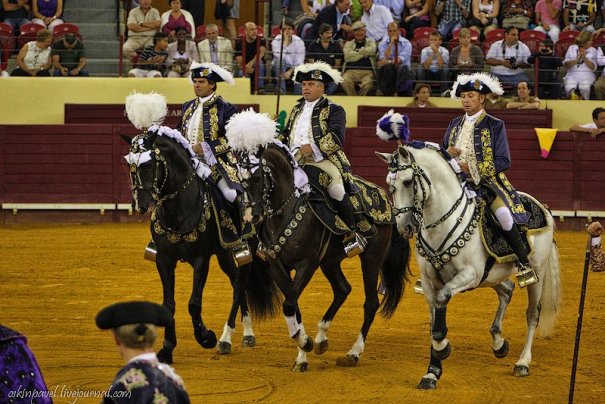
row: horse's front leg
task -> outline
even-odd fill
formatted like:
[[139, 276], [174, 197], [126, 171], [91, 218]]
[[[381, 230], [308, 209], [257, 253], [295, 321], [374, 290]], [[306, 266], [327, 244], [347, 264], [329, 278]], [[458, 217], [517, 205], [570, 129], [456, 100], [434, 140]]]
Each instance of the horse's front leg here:
[[527, 339], [519, 359], [515, 364], [513, 374], [518, 377], [529, 376], [529, 366], [531, 362], [532, 356], [531, 352], [532, 348], [533, 340], [540, 315], [540, 299], [542, 292], [543, 282], [539, 282], [528, 287], [528, 305], [526, 311], [526, 317], [528, 329]]
[[172, 321], [165, 329], [163, 345], [157, 355], [160, 362], [169, 364], [173, 364], [173, 351], [177, 345], [176, 330], [174, 318], [175, 310], [175, 301], [174, 297], [175, 287], [175, 272], [176, 262], [160, 252], [158, 252], [156, 259], [156, 267], [162, 283], [163, 297], [162, 305], [168, 309], [172, 315]]
[[494, 289], [498, 295], [499, 303], [495, 318], [489, 331], [492, 336], [492, 347], [494, 354], [497, 358], [503, 358], [507, 356], [509, 348], [509, 344], [502, 336], [502, 323], [507, 307], [511, 300], [515, 285], [511, 280], [506, 280], [494, 287]]
[[202, 319], [202, 302], [203, 290], [205, 286], [209, 269], [209, 257], [203, 256], [199, 256], [189, 263], [194, 268], [192, 291], [188, 307], [189, 313], [191, 317], [194, 330], [194, 335], [196, 340], [203, 348], [208, 349], [214, 348], [217, 343], [216, 334], [205, 326]]
[[456, 294], [474, 287], [478, 286], [481, 274], [479, 274], [471, 265], [459, 266], [459, 271], [437, 291], [435, 301], [436, 307], [445, 307], [451, 298]]

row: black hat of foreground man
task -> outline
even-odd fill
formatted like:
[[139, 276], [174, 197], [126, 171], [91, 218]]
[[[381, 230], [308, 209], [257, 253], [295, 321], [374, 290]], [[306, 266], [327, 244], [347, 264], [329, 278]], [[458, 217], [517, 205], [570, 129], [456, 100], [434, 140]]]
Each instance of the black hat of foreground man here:
[[172, 320], [172, 314], [165, 308], [158, 304], [146, 301], [132, 301], [128, 302], [115, 303], [103, 309], [96, 315], [96, 325], [101, 329], [114, 329], [127, 324], [151, 324], [163, 327], [169, 325]]

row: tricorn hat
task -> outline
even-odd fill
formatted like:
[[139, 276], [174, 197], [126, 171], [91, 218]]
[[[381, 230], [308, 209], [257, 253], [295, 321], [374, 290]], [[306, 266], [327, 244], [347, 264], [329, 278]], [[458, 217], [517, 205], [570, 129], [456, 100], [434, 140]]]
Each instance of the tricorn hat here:
[[308, 63], [297, 66], [294, 72], [294, 81], [300, 83], [303, 81], [313, 80], [325, 83], [335, 82], [337, 84], [341, 83], [343, 79], [340, 73], [325, 62], [318, 61], [313, 63]]
[[475, 91], [482, 94], [494, 93], [500, 95], [504, 93], [499, 79], [485, 72], [477, 72], [479, 73], [467, 74], [462, 74], [458, 75], [457, 79], [452, 88], [451, 93], [451, 98], [459, 98], [462, 92]]
[[109, 306], [101, 310], [96, 317], [96, 325], [101, 329], [114, 329], [127, 324], [152, 324], [164, 327], [170, 324], [172, 320], [172, 316], [169, 310], [158, 304], [146, 301], [131, 301], [127, 302], [117, 303]]
[[231, 85], [235, 84], [234, 83], [234, 79], [232, 73], [220, 66], [216, 64], [208, 62], [206, 63], [202, 63], [192, 62], [190, 67], [192, 79], [199, 78], [206, 78], [211, 81], [215, 82], [226, 82]]

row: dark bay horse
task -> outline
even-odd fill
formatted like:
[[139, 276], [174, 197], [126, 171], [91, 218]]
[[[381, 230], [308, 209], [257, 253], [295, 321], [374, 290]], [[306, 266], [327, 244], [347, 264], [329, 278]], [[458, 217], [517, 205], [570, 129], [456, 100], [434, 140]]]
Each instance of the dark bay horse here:
[[[294, 175], [289, 156], [280, 147], [270, 144], [258, 152], [259, 165], [255, 171], [247, 173], [244, 183], [258, 230], [258, 236], [266, 249], [273, 277], [285, 297], [283, 312], [290, 335], [296, 342], [299, 352], [292, 371], [306, 371], [308, 366], [306, 353], [313, 351], [317, 354], [323, 354], [328, 348], [327, 332], [336, 314], [352, 289], [341, 268], [341, 263], [346, 257], [343, 244], [343, 237], [332, 234], [311, 211], [307, 202], [306, 194], [300, 195], [294, 185]], [[365, 296], [363, 323], [356, 341], [346, 355], [338, 359], [337, 364], [341, 366], [356, 366], [363, 351], [370, 327], [381, 304], [378, 297], [377, 286], [380, 274], [386, 290], [381, 312], [387, 318], [393, 314], [402, 296], [409, 272], [409, 244], [397, 232], [394, 224], [376, 225], [377, 234], [369, 239], [365, 251], [360, 254]], [[306, 333], [298, 303], [298, 299], [318, 267], [322, 269], [333, 290], [333, 300], [318, 325], [318, 331], [314, 342]], [[291, 277], [291, 271], [295, 271], [295, 275]]]
[[[222, 246], [219, 239], [218, 220], [209, 192], [209, 183], [198, 176], [192, 160], [193, 152], [179, 132], [165, 127], [152, 127], [146, 134], [135, 137], [131, 144], [131, 152], [127, 158], [129, 162], [134, 208], [139, 213], [145, 213], [151, 204], [155, 204], [151, 222], [152, 237], [157, 249], [156, 264], [163, 288], [163, 305], [175, 314], [175, 267], [179, 260], [190, 264], [193, 269], [193, 286], [188, 308], [192, 320], [195, 338], [202, 347], [209, 349], [218, 345], [215, 333], [205, 325], [202, 319], [202, 296], [209, 269], [209, 262], [212, 255], [216, 255], [222, 271], [228, 276], [233, 288], [233, 303], [218, 346], [219, 353], [225, 354], [231, 351], [231, 336], [234, 331], [237, 312], [241, 309], [244, 332], [243, 346], [254, 346], [256, 342], [252, 327], [249, 305], [253, 314], [259, 318], [275, 315], [277, 290], [269, 275], [267, 264], [258, 259], [238, 269], [230, 251]], [[172, 353], [177, 344], [174, 320], [166, 329], [163, 347], [157, 355], [162, 362], [172, 363]]]

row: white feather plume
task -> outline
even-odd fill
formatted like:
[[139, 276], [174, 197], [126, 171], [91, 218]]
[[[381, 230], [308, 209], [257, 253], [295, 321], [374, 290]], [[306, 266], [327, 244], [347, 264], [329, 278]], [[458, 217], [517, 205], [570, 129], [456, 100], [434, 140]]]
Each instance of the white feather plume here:
[[306, 73], [316, 70], [320, 70], [331, 76], [333, 80], [336, 84], [340, 84], [343, 80], [343, 78], [340, 72], [333, 68], [328, 64], [322, 61], [318, 61], [316, 62], [303, 64], [296, 67], [292, 77], [296, 78], [296, 77], [299, 72]]
[[230, 85], [234, 85], [235, 83], [232, 73], [220, 66], [214, 63], [209, 62], [201, 63], [193, 61], [190, 67], [190, 71], [193, 71], [194, 69], [205, 68], [209, 69], [220, 76], [223, 80]]
[[165, 96], [161, 94], [153, 92], [146, 94], [133, 92], [125, 98], [125, 107], [128, 118], [133, 125], [138, 129], [146, 129], [152, 126], [161, 124], [167, 114], [167, 104]]
[[252, 108], [250, 108], [232, 116], [226, 126], [226, 137], [231, 148], [236, 151], [256, 152], [259, 147], [264, 147], [275, 140], [277, 132], [277, 123], [270, 118], [268, 114], [255, 112]]

